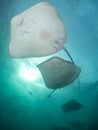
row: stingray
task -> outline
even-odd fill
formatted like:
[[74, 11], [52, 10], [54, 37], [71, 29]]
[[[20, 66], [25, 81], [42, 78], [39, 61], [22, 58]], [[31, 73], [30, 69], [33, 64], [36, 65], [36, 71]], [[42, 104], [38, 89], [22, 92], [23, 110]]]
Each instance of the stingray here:
[[61, 106], [63, 110], [65, 113], [73, 111], [75, 111], [79, 110], [82, 106], [80, 103], [73, 99], [71, 100], [66, 103], [65, 103]]
[[11, 30], [9, 48], [9, 53], [11, 57], [18, 58], [23, 58], [21, 57], [27, 58], [31, 57], [46, 56], [55, 53], [63, 48], [66, 40], [66, 33], [65, 26], [63, 21], [59, 15], [55, 7], [48, 2], [39, 2], [26, 10], [15, 16], [11, 19]]
[[78, 67], [74, 64], [68, 61], [66, 61], [58, 57], [53, 57], [48, 60], [36, 66], [39, 68], [39, 69], [44, 79], [45, 83], [48, 88], [55, 89], [64, 87], [68, 85], [74, 81], [78, 76], [80, 72], [80, 68]]
[[67, 86], [77, 79], [78, 77], [78, 87], [79, 85], [79, 75], [81, 71], [81, 69], [77, 66], [75, 64], [71, 56], [68, 51], [64, 48], [63, 48], [65, 52], [66, 52], [69, 57], [71, 61], [67, 61], [60, 58], [56, 56], [51, 58], [44, 62], [36, 66], [39, 68], [39, 69], [42, 75], [45, 82], [46, 86], [47, 87], [51, 89], [53, 89], [53, 91], [47, 96], [50, 97], [55, 90], [59, 88], [61, 88]]

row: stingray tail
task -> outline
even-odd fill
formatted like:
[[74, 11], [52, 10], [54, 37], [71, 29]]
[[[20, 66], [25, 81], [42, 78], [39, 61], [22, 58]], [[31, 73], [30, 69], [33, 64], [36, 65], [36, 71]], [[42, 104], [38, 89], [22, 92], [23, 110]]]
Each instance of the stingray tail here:
[[48, 96], [47, 98], [50, 98], [51, 96], [57, 89], [56, 89], [52, 90], [52, 91]]

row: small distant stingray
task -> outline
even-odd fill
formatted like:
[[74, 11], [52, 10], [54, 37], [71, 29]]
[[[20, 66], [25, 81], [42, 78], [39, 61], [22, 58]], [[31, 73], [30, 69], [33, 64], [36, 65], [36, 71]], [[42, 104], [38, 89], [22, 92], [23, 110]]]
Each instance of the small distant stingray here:
[[64, 112], [67, 112], [76, 111], [82, 107], [82, 105], [78, 102], [75, 100], [73, 99], [69, 101], [61, 106]]
[[74, 122], [70, 122], [70, 124], [73, 128], [77, 128], [83, 130], [84, 128], [84, 124], [82, 122], [78, 121], [72, 121]]
[[71, 130], [71, 129], [63, 127], [58, 126], [54, 126], [51, 130]]

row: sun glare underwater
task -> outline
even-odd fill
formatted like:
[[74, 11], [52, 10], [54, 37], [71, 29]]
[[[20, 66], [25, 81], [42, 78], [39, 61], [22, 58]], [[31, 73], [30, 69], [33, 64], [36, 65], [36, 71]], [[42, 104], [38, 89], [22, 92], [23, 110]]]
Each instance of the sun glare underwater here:
[[60, 1], [52, 0], [48, 0], [44, 1], [40, 0], [29, 0], [31, 1], [23, 0], [18, 1], [14, 0], [1, 0], [0, 3], [0, 130], [98, 130], [98, 62], [98, 17], [97, 12], [98, 0], [64, 0]]

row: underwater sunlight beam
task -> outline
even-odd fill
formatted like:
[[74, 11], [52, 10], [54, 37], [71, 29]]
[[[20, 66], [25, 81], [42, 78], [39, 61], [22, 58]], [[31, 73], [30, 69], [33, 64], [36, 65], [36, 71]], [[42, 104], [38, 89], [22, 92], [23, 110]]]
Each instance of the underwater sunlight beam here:
[[22, 79], [26, 81], [31, 82], [38, 80], [39, 76], [40, 78], [40, 73], [36, 68], [28, 66], [24, 64], [20, 66], [19, 71], [19, 75]]

